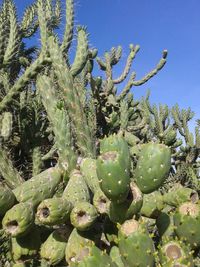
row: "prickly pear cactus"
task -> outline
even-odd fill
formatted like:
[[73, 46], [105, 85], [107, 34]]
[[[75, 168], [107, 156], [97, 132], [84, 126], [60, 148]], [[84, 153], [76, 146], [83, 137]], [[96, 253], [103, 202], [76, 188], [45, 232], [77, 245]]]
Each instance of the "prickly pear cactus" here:
[[143, 193], [150, 193], [159, 188], [163, 184], [169, 173], [171, 166], [171, 153], [169, 147], [166, 146], [161, 144], [152, 143], [148, 143], [148, 144], [143, 145], [140, 153], [135, 172], [135, 176], [136, 182], [138, 186]]
[[[144, 84], [160, 71], [166, 63], [167, 51], [164, 50], [161, 58], [155, 68], [137, 81], [135, 73], [130, 74], [133, 61], [140, 48], [139, 45], [130, 44], [125, 66], [120, 76], [116, 77], [114, 69], [123, 56], [121, 46], [113, 47], [102, 56], [97, 55], [99, 50], [91, 48], [86, 26], [75, 26], [74, 0], [66, 0], [66, 24], [62, 18], [63, 6], [62, 0], [36, 0], [26, 8], [20, 20], [14, 0], [7, 0], [0, 3], [0, 222], [0, 267], [102, 267], [167, 267], [200, 266], [200, 220], [199, 203], [200, 181], [200, 120], [198, 120], [194, 133], [190, 132], [188, 124], [194, 115], [190, 108], [181, 110], [178, 105], [173, 106], [150, 104], [150, 92], [140, 99], [135, 99], [132, 88]], [[72, 46], [74, 53], [70, 54]]]

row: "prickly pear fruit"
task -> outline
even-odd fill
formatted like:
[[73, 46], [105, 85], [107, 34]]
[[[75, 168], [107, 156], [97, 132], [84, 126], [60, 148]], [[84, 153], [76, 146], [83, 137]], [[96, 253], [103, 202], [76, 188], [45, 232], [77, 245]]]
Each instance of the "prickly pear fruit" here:
[[32, 204], [27, 202], [23, 202], [13, 206], [10, 210], [7, 211], [2, 221], [3, 229], [4, 227], [5, 232], [9, 234], [13, 237], [18, 237], [24, 235], [30, 230], [33, 225], [34, 221], [34, 210]]
[[76, 203], [84, 201], [85, 202], [89, 202], [90, 200], [90, 195], [88, 187], [80, 171], [79, 170], [75, 170], [71, 172], [69, 181], [63, 193], [62, 197], [65, 199], [66, 199], [71, 202], [71, 203], [73, 207]]
[[6, 212], [8, 210], [14, 205], [15, 201], [16, 201], [15, 196], [12, 191], [12, 190], [8, 188], [5, 184], [1, 183], [0, 184], [0, 216], [3, 216]]
[[87, 230], [93, 225], [96, 220], [98, 216], [98, 213], [96, 209], [93, 205], [88, 202], [78, 202], [80, 203], [76, 203], [76, 204], [72, 210], [70, 216], [71, 224], [78, 230], [83, 231]]
[[150, 193], [154, 191], [160, 187], [166, 179], [171, 167], [171, 153], [169, 147], [166, 146], [162, 144], [151, 143], [143, 144], [137, 164], [135, 172], [135, 176], [136, 182], [138, 186], [143, 193]]
[[40, 247], [41, 241], [40, 237], [40, 233], [38, 229], [33, 227], [33, 228], [29, 234], [21, 237], [12, 238], [11, 241], [12, 253], [12, 257], [15, 262], [19, 260], [23, 260], [25, 257], [28, 261], [29, 258], [31, 260], [37, 253]]
[[122, 224], [119, 230], [119, 248], [123, 263], [127, 266], [132, 267], [138, 266], [143, 267], [153, 267], [155, 264], [154, 254], [155, 252], [153, 240], [150, 238], [149, 234], [143, 225], [139, 224], [139, 222], [133, 219], [129, 220], [128, 220]]
[[39, 224], [50, 225], [60, 224], [65, 222], [69, 219], [71, 210], [72, 210], [72, 206], [70, 202], [66, 199], [62, 198], [49, 198], [51, 199], [46, 199], [41, 202], [37, 208], [36, 219], [36, 220]]
[[124, 159], [122, 158], [122, 154], [119, 153], [115, 151], [111, 151], [100, 155], [97, 160], [97, 173], [100, 183], [101, 188], [105, 195], [112, 201], [119, 202], [117, 203], [123, 202], [126, 198], [128, 194], [129, 190], [130, 178], [129, 169], [126, 168], [124, 162], [123, 164]]
[[160, 213], [161, 211], [164, 207], [163, 199], [161, 194], [159, 191], [155, 191], [149, 194], [144, 194], [143, 197], [143, 204], [140, 212], [142, 213], [140, 214], [146, 217], [156, 219]]
[[178, 237], [183, 239], [190, 244], [192, 248], [200, 247], [200, 203], [195, 203], [187, 202], [180, 205], [180, 206], [176, 211], [173, 218], [174, 218], [175, 231]]
[[166, 266], [170, 267], [177, 266], [187, 266], [193, 267], [194, 266], [193, 262], [192, 253], [189, 247], [184, 244], [183, 242], [176, 240], [169, 240], [171, 241], [166, 241], [159, 249], [159, 256], [160, 262], [162, 266]]
[[61, 180], [61, 176], [62, 174], [60, 169], [56, 167], [53, 167], [46, 170], [26, 181], [22, 184], [13, 190], [13, 192], [16, 198], [19, 202], [22, 202], [31, 201], [34, 206], [36, 206], [42, 201], [47, 198], [49, 198], [53, 196], [55, 189]]
[[179, 184], [175, 184], [172, 189], [163, 195], [163, 200], [166, 204], [177, 207], [181, 205], [182, 203], [191, 201], [191, 202], [195, 203], [199, 201], [198, 193], [194, 190], [190, 188], [184, 187], [183, 186]]
[[41, 258], [46, 260], [50, 265], [56, 265], [64, 259], [65, 255], [65, 251], [70, 233], [69, 229], [65, 228], [60, 228], [52, 232], [45, 242], [43, 243], [41, 247], [40, 254]]

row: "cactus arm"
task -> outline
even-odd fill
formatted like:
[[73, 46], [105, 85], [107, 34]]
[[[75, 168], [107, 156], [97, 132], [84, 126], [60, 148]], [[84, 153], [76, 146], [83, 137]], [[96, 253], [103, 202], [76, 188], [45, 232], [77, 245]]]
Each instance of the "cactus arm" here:
[[43, 52], [47, 50], [47, 39], [48, 34], [47, 21], [47, 17], [48, 13], [46, 11], [45, 13], [45, 8], [48, 9], [47, 4], [44, 8], [44, 2], [43, 0], [38, 0], [37, 3], [38, 19], [40, 30], [40, 35], [41, 39], [42, 49]]
[[37, 80], [37, 87], [42, 97], [42, 101], [47, 112], [48, 117], [52, 125], [55, 136], [56, 141], [56, 145], [58, 149], [59, 159], [63, 167], [65, 163], [69, 172], [75, 167], [76, 163], [76, 155], [73, 149], [71, 141], [72, 139], [69, 120], [67, 113], [63, 108], [58, 108], [58, 97], [56, 96], [55, 89], [53, 82], [48, 76], [40, 76]]
[[137, 81], [133, 81], [132, 87], [133, 86], [139, 86], [145, 83], [158, 73], [158, 71], [160, 71], [164, 66], [166, 62], [167, 52], [167, 50], [164, 50], [163, 52], [163, 56], [157, 65], [156, 68], [155, 68], [147, 74], [141, 79]]
[[71, 45], [73, 37], [74, 19], [74, 0], [66, 0], [66, 17], [67, 21], [64, 35], [63, 40], [61, 47], [62, 52], [66, 54], [67, 54], [68, 51]]
[[12, 60], [15, 58], [16, 54], [18, 51], [20, 42], [18, 25], [17, 22], [17, 17], [15, 7], [12, 1], [9, 1], [8, 6], [9, 15], [10, 21], [10, 30], [9, 37], [7, 45], [4, 56], [3, 64], [6, 65], [10, 64], [11, 60]]
[[34, 78], [43, 67], [47, 60], [44, 55], [41, 54], [25, 71], [23, 75], [19, 78], [11, 88], [7, 94], [0, 103], [0, 112], [1, 112], [13, 101], [15, 96], [19, 94], [23, 89], [24, 86], [33, 78]]
[[128, 123], [128, 103], [124, 100], [123, 99], [120, 103], [120, 129], [122, 132], [126, 130]]
[[121, 100], [127, 96], [130, 91], [132, 87], [132, 85], [136, 76], [136, 74], [137, 73], [133, 72], [130, 77], [129, 81], [128, 82], [121, 92], [117, 97], [118, 100]]
[[133, 46], [135, 45], [130, 45], [130, 52], [123, 72], [119, 78], [113, 80], [114, 84], [118, 84], [124, 81], [126, 78], [129, 72], [133, 61], [136, 55], [140, 48], [139, 45]]
[[73, 124], [75, 128], [77, 139], [77, 143], [83, 155], [92, 156], [94, 155], [92, 139], [89, 128], [87, 124], [86, 117], [82, 109], [81, 104], [76, 91], [73, 85], [72, 77], [69, 71], [67, 66], [64, 61], [63, 57], [58, 45], [53, 38], [49, 37], [49, 49], [50, 55], [54, 69], [56, 75], [58, 79], [58, 83], [61, 89], [63, 94], [63, 98], [66, 103], [68, 109], [69, 115], [72, 120]]
[[33, 148], [32, 155], [32, 176], [35, 176], [41, 172], [43, 164], [41, 150], [40, 146], [36, 146]]
[[20, 185], [24, 182], [23, 178], [20, 176], [19, 172], [15, 169], [11, 160], [9, 159], [8, 154], [1, 146], [0, 153], [0, 172], [4, 179], [7, 185], [12, 189]]
[[36, 24], [34, 24], [34, 20], [36, 16], [36, 5], [34, 4], [29, 6], [28, 6], [24, 12], [22, 20], [20, 27], [20, 31], [23, 38], [28, 38], [32, 35], [34, 34], [38, 27], [38, 23]]
[[55, 143], [51, 148], [46, 154], [42, 156], [42, 161], [47, 161], [45, 160], [51, 159], [57, 150], [56, 145], [55, 147]]
[[4, 57], [5, 49], [5, 42], [7, 35], [6, 37], [5, 23], [6, 25], [5, 10], [5, 4], [0, 11], [0, 65], [2, 65]]
[[80, 27], [76, 30], [78, 31], [77, 42], [77, 48], [75, 58], [70, 70], [71, 75], [74, 77], [80, 73], [83, 69], [87, 61], [88, 53], [88, 43], [86, 29], [82, 27]]

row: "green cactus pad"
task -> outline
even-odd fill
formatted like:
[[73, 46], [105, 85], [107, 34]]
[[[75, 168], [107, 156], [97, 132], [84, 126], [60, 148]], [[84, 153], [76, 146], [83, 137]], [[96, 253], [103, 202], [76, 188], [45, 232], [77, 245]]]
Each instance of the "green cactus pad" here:
[[161, 193], [159, 191], [155, 191], [149, 194], [144, 194], [143, 199], [143, 204], [140, 212], [142, 213], [140, 214], [146, 217], [156, 219], [159, 215], [161, 211], [164, 207], [164, 205]]
[[24, 235], [30, 230], [33, 225], [34, 221], [34, 212], [32, 204], [30, 203], [24, 202], [26, 203], [21, 203], [17, 204], [7, 211], [2, 221], [3, 228], [4, 228], [6, 232], [10, 234], [12, 237], [16, 237]]
[[170, 237], [174, 237], [175, 235], [174, 229], [173, 212], [167, 211], [168, 210], [163, 210], [160, 214], [156, 219], [156, 224], [158, 231], [159, 235], [161, 238]]
[[137, 185], [132, 181], [130, 184], [130, 190], [129, 194], [127, 198], [124, 202], [120, 203], [112, 202], [110, 203], [109, 216], [110, 220], [114, 222], [122, 223], [126, 220], [130, 219], [139, 212], [140, 212], [143, 202], [143, 197], [141, 192]]
[[39, 250], [41, 244], [40, 233], [39, 231], [35, 226], [28, 235], [21, 237], [12, 238], [11, 242], [12, 250], [12, 257], [14, 261], [23, 260], [25, 257], [26, 259], [26, 260], [34, 258], [37, 254]]
[[119, 153], [115, 151], [110, 151], [112, 152], [107, 152], [99, 156], [97, 160], [97, 173], [100, 183], [101, 188], [105, 195], [112, 201], [119, 202], [117, 203], [123, 202], [126, 198], [128, 194], [129, 190], [130, 178], [129, 171], [125, 166], [123, 162], [122, 154]]
[[71, 202], [71, 203], [73, 207], [76, 203], [84, 201], [85, 202], [89, 202], [90, 200], [90, 195], [88, 187], [80, 171], [79, 170], [75, 170], [71, 172], [69, 181], [63, 193], [63, 198], [66, 199]]
[[190, 188], [184, 187], [183, 186], [179, 184], [175, 184], [172, 189], [165, 194], [163, 196], [163, 201], [167, 204], [176, 207], [180, 206], [182, 203], [190, 201], [194, 203], [198, 202], [199, 196], [198, 198], [198, 193], [194, 190]]
[[67, 245], [67, 241], [69, 237], [70, 233], [67, 228], [59, 228], [51, 233], [47, 239], [42, 245], [40, 250], [40, 254], [41, 258], [46, 260], [50, 265], [56, 265], [64, 259], [65, 255], [65, 250]]
[[172, 240], [164, 243], [159, 249], [159, 255], [160, 263], [164, 266], [170, 267], [177, 266], [187, 266], [193, 267], [194, 266], [193, 261], [192, 253], [189, 247], [185, 245], [182, 241], [174, 240]]
[[88, 186], [93, 193], [100, 189], [99, 180], [96, 171], [96, 160], [91, 158], [84, 158], [81, 163], [80, 168], [81, 171]]
[[40, 224], [49, 225], [53, 225], [57, 224], [66, 223], [69, 219], [70, 213], [72, 209], [72, 207], [71, 203], [67, 200], [62, 198], [53, 198], [49, 199], [46, 199], [40, 203], [38, 207], [37, 206], [36, 221]]
[[82, 261], [78, 264], [78, 267], [92, 267], [96, 266], [101, 267], [117, 267], [116, 263], [112, 262], [111, 258], [105, 253], [107, 252], [102, 251], [98, 248], [95, 246], [93, 247], [92, 247], [90, 251], [85, 252], [85, 256]]
[[0, 184], [0, 216], [3, 216], [6, 212], [8, 210], [14, 205], [15, 201], [16, 201], [15, 196], [12, 191], [12, 190], [8, 188], [5, 184], [1, 183]]
[[116, 151], [122, 155], [122, 157], [124, 164], [125, 168], [129, 171], [131, 163], [130, 160], [130, 155], [128, 145], [124, 138], [123, 137], [119, 135], [113, 134], [101, 140], [100, 145], [100, 154], [106, 153], [107, 152]]
[[119, 230], [119, 248], [123, 263], [127, 266], [132, 267], [138, 266], [143, 267], [154, 267], [155, 265], [155, 261], [154, 254], [155, 252], [153, 240], [150, 237], [146, 229], [137, 221], [133, 219], [129, 220], [128, 220], [122, 224]]
[[98, 213], [103, 214], [108, 214], [111, 201], [110, 203], [110, 201], [105, 195], [101, 189], [97, 190], [94, 194], [93, 199], [93, 204], [96, 208], [98, 212]]
[[19, 202], [22, 202], [31, 201], [34, 206], [38, 205], [40, 202], [47, 198], [49, 198], [53, 196], [55, 189], [61, 180], [62, 175], [61, 171], [57, 168], [53, 167], [46, 170], [34, 177], [33, 177], [25, 182], [21, 185], [14, 189], [13, 192], [16, 198]]
[[74, 228], [70, 236], [66, 247], [65, 254], [65, 258], [70, 267], [72, 263], [73, 264], [78, 264], [88, 253], [94, 245], [94, 244], [93, 240], [89, 237], [85, 236], [81, 231], [81, 233], [75, 228]]
[[76, 204], [72, 210], [70, 216], [71, 224], [78, 230], [83, 231], [87, 230], [93, 225], [96, 220], [98, 216], [97, 210], [96, 209], [93, 205], [88, 202], [78, 202], [80, 203], [76, 203]]
[[117, 246], [113, 246], [111, 249], [109, 254], [112, 260], [112, 261], [116, 263], [117, 267], [125, 267], [125, 266], [121, 258], [120, 252], [118, 247]]
[[150, 143], [148, 143], [143, 145], [140, 153], [139, 160], [138, 160], [135, 172], [135, 176], [136, 182], [138, 186], [143, 193], [150, 193], [154, 191], [160, 187], [166, 179], [171, 167], [171, 154], [170, 149], [166, 146], [162, 144]]
[[175, 231], [178, 237], [183, 239], [190, 244], [192, 248], [200, 247], [200, 203], [195, 203], [188, 202], [184, 203], [179, 207], [175, 213], [173, 218], [174, 218]]

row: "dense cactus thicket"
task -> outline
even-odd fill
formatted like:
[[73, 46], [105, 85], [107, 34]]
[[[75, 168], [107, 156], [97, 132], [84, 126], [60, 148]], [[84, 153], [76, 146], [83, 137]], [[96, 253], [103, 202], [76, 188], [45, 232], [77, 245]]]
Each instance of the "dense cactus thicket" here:
[[[97, 57], [98, 50], [89, 47], [87, 28], [82, 26], [74, 27], [74, 0], [66, 0], [66, 22], [63, 37], [58, 39], [57, 31], [61, 21], [61, 1], [38, 0], [26, 8], [22, 20], [18, 18], [15, 3], [11, 0], [5, 0], [0, 7], [0, 216], [0, 266], [13, 267], [49, 266], [94, 267], [167, 267], [200, 266], [200, 204], [199, 199], [200, 185], [199, 174], [200, 160], [200, 124], [198, 119], [194, 134], [189, 131], [188, 122], [195, 116], [190, 109], [182, 110], [176, 105], [170, 109], [167, 105], [152, 105], [149, 100], [149, 93], [140, 100], [135, 100], [130, 90], [145, 83], [160, 71], [166, 63], [167, 52], [165, 49], [156, 67], [138, 81], [135, 73], [130, 73], [132, 63], [139, 50], [139, 46], [131, 44], [125, 67], [119, 77], [115, 77], [113, 67], [119, 63], [122, 53], [122, 46], [114, 47], [102, 57]], [[37, 31], [40, 35], [41, 46], [27, 47], [27, 38], [34, 38]], [[70, 48], [75, 38], [77, 47], [73, 58], [70, 54]], [[99, 77], [94, 76], [93, 71], [95, 64], [99, 67]], [[125, 85], [119, 93], [118, 85], [123, 82]]]

